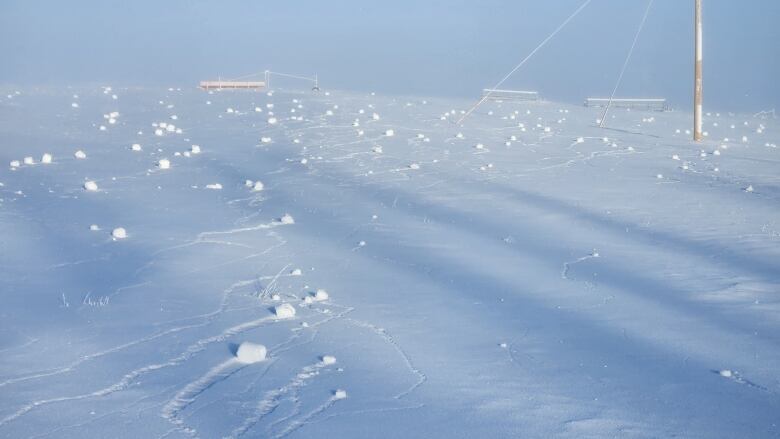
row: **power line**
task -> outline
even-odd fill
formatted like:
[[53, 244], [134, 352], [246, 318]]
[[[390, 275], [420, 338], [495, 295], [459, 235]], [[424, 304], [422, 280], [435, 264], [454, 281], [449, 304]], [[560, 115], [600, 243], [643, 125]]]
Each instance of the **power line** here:
[[[586, 7], [590, 4], [592, 0], [587, 0], [576, 10], [528, 55], [492, 88], [493, 90], [497, 89], [513, 74], [529, 60], [570, 22], [574, 18]], [[472, 112], [489, 98], [492, 92], [487, 93], [456, 122], [459, 124], [469, 116]]]

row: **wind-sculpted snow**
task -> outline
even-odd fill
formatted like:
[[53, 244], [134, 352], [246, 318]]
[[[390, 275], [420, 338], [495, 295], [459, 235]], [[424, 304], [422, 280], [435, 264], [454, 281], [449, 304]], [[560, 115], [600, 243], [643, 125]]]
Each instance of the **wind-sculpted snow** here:
[[330, 91], [314, 92], [276, 90], [272, 93], [100, 87], [63, 89], [32, 88], [0, 92], [0, 219], [0, 438], [357, 437], [622, 437], [759, 438], [780, 436], [780, 151], [780, 131], [774, 112], [706, 114], [706, 141], [691, 143], [689, 113], [612, 110], [605, 130], [595, 126], [599, 110], [549, 102], [487, 102], [460, 125], [456, 124], [472, 102]]

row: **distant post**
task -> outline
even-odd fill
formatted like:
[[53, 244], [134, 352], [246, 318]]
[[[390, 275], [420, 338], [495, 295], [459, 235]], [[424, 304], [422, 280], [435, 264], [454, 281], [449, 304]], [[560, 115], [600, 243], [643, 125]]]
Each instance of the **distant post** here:
[[702, 120], [703, 103], [702, 94], [703, 83], [702, 78], [703, 57], [702, 38], [702, 0], [695, 0], [695, 78], [694, 101], [694, 141], [701, 141], [703, 137], [702, 132], [703, 121]]

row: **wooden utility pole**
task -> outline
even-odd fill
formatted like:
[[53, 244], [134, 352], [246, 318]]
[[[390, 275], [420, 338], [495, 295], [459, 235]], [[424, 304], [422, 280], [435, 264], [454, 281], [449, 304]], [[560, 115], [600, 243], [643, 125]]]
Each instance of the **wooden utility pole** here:
[[703, 51], [702, 44], [702, 0], [695, 0], [695, 77], [694, 100], [694, 141], [701, 141], [703, 137], [702, 130], [703, 121], [702, 120], [703, 103], [702, 96], [702, 89], [703, 85], [702, 78]]

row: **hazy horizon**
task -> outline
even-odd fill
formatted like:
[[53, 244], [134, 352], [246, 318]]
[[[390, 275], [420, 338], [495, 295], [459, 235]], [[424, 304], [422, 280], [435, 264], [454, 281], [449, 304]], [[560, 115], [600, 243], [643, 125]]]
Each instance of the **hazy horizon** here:
[[[97, 83], [149, 86], [194, 86], [198, 80], [242, 76], [267, 69], [296, 74], [318, 74], [324, 88], [424, 96], [474, 97], [505, 75], [577, 7], [583, 0], [559, 0], [554, 5], [535, 1], [508, 2], [496, 0], [481, 3], [432, 1], [419, 4], [407, 1], [369, 4], [352, 0], [330, 4], [311, 1], [272, 4], [237, 1], [220, 3], [217, 10], [209, 2], [177, 0], [160, 5], [151, 1], [67, 3], [11, 0], [0, 6], [0, 47], [7, 57], [0, 75], [0, 84], [29, 85], [75, 85]], [[528, 63], [503, 85], [507, 88], [538, 90], [546, 99], [576, 103], [588, 96], [609, 96], [648, 2], [642, 1], [595, 0]], [[775, 84], [780, 71], [776, 45], [780, 32], [773, 23], [780, 15], [780, 3], [763, 0], [752, 2], [749, 7], [724, 0], [704, 0], [705, 106], [717, 111], [753, 111], [776, 108], [780, 102], [780, 88]], [[692, 1], [656, 0], [617, 95], [666, 97], [672, 105], [684, 111], [692, 96]]]

